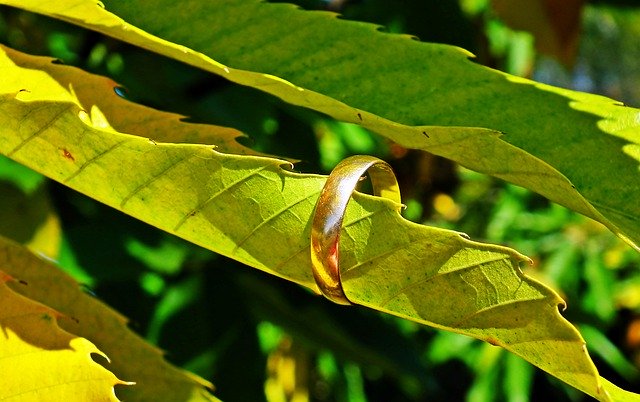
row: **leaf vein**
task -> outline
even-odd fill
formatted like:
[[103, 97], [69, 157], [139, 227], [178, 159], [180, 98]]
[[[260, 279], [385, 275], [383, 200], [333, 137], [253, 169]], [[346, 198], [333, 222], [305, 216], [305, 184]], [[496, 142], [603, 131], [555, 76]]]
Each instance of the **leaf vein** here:
[[505, 301], [499, 302], [477, 310], [472, 313], [467, 315], [463, 317], [458, 321], [449, 325], [453, 328], [461, 328], [462, 324], [474, 317], [484, 313], [498, 307], [521, 303], [529, 301], [533, 301], [537, 299], [528, 298], [530, 299], [512, 299]]
[[250, 238], [254, 235], [265, 225], [292, 208], [294, 206], [319, 194], [321, 191], [321, 189], [310, 194], [298, 199], [282, 208], [274, 213], [252, 229], [250, 233], [246, 235], [243, 239], [239, 241], [234, 249], [233, 254]]
[[[45, 132], [58, 120], [71, 108], [76, 105], [68, 104], [57, 113], [46, 123], [36, 130], [13, 149], [7, 155], [9, 158], [21, 149], [28, 143], [36, 138]], [[40, 110], [39, 108], [35, 110]]]
[[270, 165], [263, 165], [256, 169], [250, 171], [248, 174], [241, 177], [236, 180], [229, 185], [223, 188], [212, 195], [206, 200], [197, 206], [189, 212], [182, 217], [178, 222], [173, 229], [174, 232], [177, 232], [188, 219], [193, 216], [204, 208], [216, 198], [228, 191], [234, 187], [244, 182], [249, 179], [256, 174], [263, 170], [267, 169]]
[[456, 269], [452, 271], [440, 272], [428, 277], [409, 284], [400, 289], [399, 291], [380, 303], [381, 308], [386, 306], [390, 302], [397, 297], [408, 290], [419, 285], [426, 283], [442, 276], [472, 269], [483, 265], [489, 263], [502, 260], [506, 257], [501, 256], [492, 259], [488, 259], [484, 261], [480, 262], [469, 264], [465, 266], [456, 267]]
[[112, 146], [89, 159], [78, 168], [75, 172], [70, 175], [65, 179], [64, 178], [64, 183], [67, 183], [78, 176], [81, 173], [88, 167], [93, 164], [98, 160], [117, 148], [126, 142], [126, 140], [122, 140], [112, 145]]
[[391, 249], [360, 262], [346, 269], [343, 273], [351, 272], [356, 269], [362, 266], [379, 258], [382, 258], [386, 256], [396, 252], [413, 244], [421, 242], [426, 239], [420, 238], [409, 242], [401, 244]]
[[178, 159], [167, 166], [159, 172], [151, 176], [144, 182], [139, 185], [123, 198], [120, 204], [120, 208], [123, 209], [129, 200], [145, 188], [149, 187], [153, 183], [164, 175], [169, 171], [177, 166], [182, 163], [187, 161], [195, 155], [190, 155], [183, 158]]

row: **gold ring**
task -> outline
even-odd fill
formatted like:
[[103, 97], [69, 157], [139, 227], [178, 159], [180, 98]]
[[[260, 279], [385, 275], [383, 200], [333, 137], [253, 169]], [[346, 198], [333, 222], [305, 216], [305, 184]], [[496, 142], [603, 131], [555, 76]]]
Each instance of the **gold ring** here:
[[316, 204], [311, 230], [311, 254], [312, 270], [315, 281], [321, 293], [328, 299], [338, 304], [347, 305], [351, 304], [344, 292], [341, 282], [339, 264], [339, 241], [343, 220], [347, 205], [361, 176], [368, 170], [374, 195], [387, 198], [401, 205], [400, 190], [395, 176], [389, 164], [380, 159], [370, 156], [357, 155], [345, 159], [338, 164], [330, 174], [325, 184]]

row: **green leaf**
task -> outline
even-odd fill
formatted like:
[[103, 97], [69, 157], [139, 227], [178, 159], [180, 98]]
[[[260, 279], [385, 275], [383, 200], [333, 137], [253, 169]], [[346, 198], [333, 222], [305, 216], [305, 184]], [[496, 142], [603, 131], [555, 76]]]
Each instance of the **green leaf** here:
[[106, 1], [106, 10], [90, 0], [71, 0], [56, 2], [4, 0], [0, 2], [69, 21], [218, 74], [232, 81], [271, 93], [290, 103], [314, 109], [343, 121], [359, 124], [410, 148], [422, 149], [446, 157], [474, 170], [492, 175], [528, 188], [558, 203], [599, 221], [640, 251], [640, 192], [638, 164], [640, 160], [640, 111], [603, 97], [548, 86], [499, 72], [474, 63], [469, 52], [450, 46], [413, 41], [407, 36], [378, 32], [374, 25], [340, 20], [332, 13], [302, 11], [291, 5], [266, 3], [256, 0], [186, 1], [177, 6], [168, 0], [140, 1]]
[[[125, 400], [138, 401], [161, 400], [184, 401], [218, 401], [205, 389], [212, 387], [208, 382], [192, 374], [176, 368], [165, 361], [160, 350], [145, 341], [128, 328], [126, 319], [95, 298], [82, 291], [78, 283], [53, 264], [39, 258], [23, 247], [0, 236], [0, 264], [5, 272], [28, 284], [12, 288], [20, 294], [54, 309], [67, 319], [58, 320], [58, 324], [64, 330], [82, 337], [80, 339], [88, 343], [87, 338], [110, 357], [108, 368], [119, 377], [135, 384], [117, 388], [117, 394]], [[54, 368], [50, 365], [43, 368], [49, 372], [59, 372], [66, 375], [73, 375], [78, 368], [68, 367]], [[29, 332], [29, 336], [35, 339], [47, 339], [34, 330]], [[39, 377], [34, 375], [25, 375], [23, 371], [16, 371], [21, 377], [34, 378]], [[36, 369], [33, 364], [25, 365], [25, 370]], [[57, 361], [64, 361], [64, 356], [53, 357]], [[4, 302], [0, 315], [8, 309]], [[65, 398], [77, 401], [78, 395]], [[89, 396], [81, 400], [95, 400]], [[58, 400], [66, 399], [53, 397], [49, 399]], [[0, 362], [9, 361], [0, 357]], [[1, 370], [6, 374], [12, 370]]]
[[[51, 63], [50, 59], [25, 55], [3, 47], [0, 56], [0, 66], [6, 77], [0, 84], [0, 152], [74, 189], [162, 229], [221, 254], [313, 289], [309, 250], [310, 222], [316, 200], [326, 180], [324, 176], [296, 174], [281, 168], [285, 161], [265, 157], [222, 154], [209, 145], [160, 143], [147, 138], [164, 135], [160, 130], [187, 132], [195, 126], [167, 118], [164, 113], [130, 103], [114, 94], [114, 82], [67, 66]], [[393, 201], [356, 193], [348, 206], [340, 245], [343, 287], [350, 301], [432, 326], [472, 336], [499, 345], [600, 400], [611, 400], [601, 387], [602, 383], [577, 330], [560, 315], [557, 307], [563, 303], [556, 293], [522, 274], [518, 265], [527, 258], [508, 248], [472, 242], [456, 232], [417, 225], [401, 218]], [[167, 125], [135, 124], [136, 136], [115, 131], [114, 127], [133, 119], [146, 122], [163, 121]], [[209, 126], [205, 129], [214, 134], [221, 128]]]

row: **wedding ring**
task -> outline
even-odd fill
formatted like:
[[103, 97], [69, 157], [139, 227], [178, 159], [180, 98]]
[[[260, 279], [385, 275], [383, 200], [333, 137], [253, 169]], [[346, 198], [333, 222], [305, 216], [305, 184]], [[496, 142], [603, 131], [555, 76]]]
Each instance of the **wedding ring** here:
[[380, 159], [370, 156], [357, 155], [345, 159], [338, 164], [330, 174], [325, 184], [316, 204], [311, 230], [311, 254], [312, 270], [315, 281], [321, 293], [328, 299], [338, 304], [347, 305], [352, 304], [347, 297], [343, 289], [340, 275], [339, 256], [339, 248], [340, 234], [347, 205], [355, 189], [363, 174], [368, 171], [374, 195], [389, 199], [399, 204], [401, 203], [400, 192], [396, 178], [389, 164]]

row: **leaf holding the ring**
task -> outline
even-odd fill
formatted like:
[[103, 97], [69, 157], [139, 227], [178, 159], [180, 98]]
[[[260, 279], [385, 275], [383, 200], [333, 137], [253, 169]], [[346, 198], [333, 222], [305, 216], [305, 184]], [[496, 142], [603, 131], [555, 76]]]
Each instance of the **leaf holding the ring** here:
[[[549, 331], [545, 326], [563, 320], [557, 308], [565, 302], [543, 285], [524, 278], [518, 267], [527, 257], [490, 247], [482, 252], [476, 247], [450, 248], [456, 242], [451, 238], [442, 241], [441, 247], [434, 248], [433, 237], [427, 239], [413, 238], [407, 242], [398, 241], [398, 245], [390, 250], [386, 247], [372, 247], [371, 256], [365, 254], [341, 271], [340, 266], [340, 230], [349, 200], [361, 175], [369, 169], [374, 193], [388, 199], [399, 207], [400, 195], [395, 176], [386, 163], [373, 157], [354, 156], [341, 161], [331, 173], [317, 202], [311, 230], [311, 261], [315, 280], [322, 294], [338, 304], [360, 304], [406, 318], [479, 338], [527, 358], [533, 355], [542, 347], [559, 355], [587, 356], [584, 341], [572, 325], [555, 326]], [[574, 386], [588, 392], [579, 386], [592, 381], [592, 372], [581, 372], [578, 366], [568, 367], [565, 361], [540, 359], [535, 364], [549, 372], [573, 371], [569, 377], [575, 380]], [[624, 392], [606, 381], [601, 381], [602, 388], [598, 387], [591, 395], [602, 400], [633, 400], [639, 396], [631, 394], [624, 396]], [[405, 269], [398, 271], [398, 261], [407, 260]], [[349, 236], [352, 240], [365, 236], [354, 233]], [[380, 227], [403, 226], [400, 222]], [[395, 269], [379, 270], [377, 265]], [[467, 241], [466, 235], [460, 234], [460, 239]], [[368, 236], [374, 228], [367, 228]], [[350, 233], [351, 227], [344, 231]]]
[[[115, 130], [124, 120], [162, 120], [162, 112], [134, 105], [115, 95], [113, 82], [70, 67], [51, 63], [51, 59], [29, 56], [0, 46], [0, 66], [5, 78], [0, 83], [0, 152], [76, 190], [168, 232], [259, 269], [314, 289], [309, 252], [310, 227], [314, 206], [327, 177], [298, 174], [281, 169], [284, 161], [265, 157], [223, 154], [208, 145], [160, 143], [152, 140], [164, 126], [134, 125], [136, 136]], [[557, 307], [563, 303], [556, 293], [522, 274], [518, 265], [527, 258], [505, 247], [475, 243], [452, 231], [412, 224], [399, 215], [396, 202], [355, 192], [346, 210], [340, 243], [343, 288], [350, 301], [425, 324], [479, 338], [504, 347], [569, 384], [601, 400], [624, 400], [628, 394], [600, 378], [576, 329], [560, 315]], [[167, 130], [190, 129], [194, 126], [168, 119]], [[103, 109], [85, 99], [100, 99], [113, 107]], [[220, 128], [214, 126], [206, 127], [213, 133]], [[118, 110], [116, 116], [105, 110]]]

